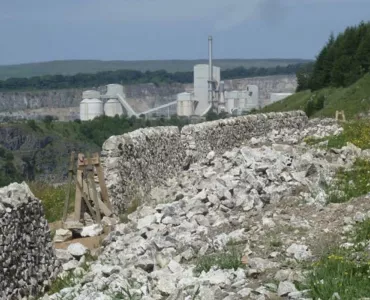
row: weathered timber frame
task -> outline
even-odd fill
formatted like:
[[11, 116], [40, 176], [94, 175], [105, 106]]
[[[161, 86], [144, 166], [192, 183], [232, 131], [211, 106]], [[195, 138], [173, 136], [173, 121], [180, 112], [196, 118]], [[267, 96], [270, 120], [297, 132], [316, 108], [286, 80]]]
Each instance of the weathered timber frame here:
[[343, 118], [340, 120], [344, 122], [346, 121], [345, 114], [343, 110], [339, 111], [337, 110], [335, 114], [335, 118], [337, 122], [339, 119], [339, 117]]
[[[75, 173], [73, 168], [75, 157], [75, 153], [72, 151], [70, 160], [68, 176], [68, 190], [64, 206], [63, 219], [63, 223], [66, 222], [70, 198], [70, 193], [73, 177], [75, 174], [76, 187], [74, 211], [73, 221], [80, 222], [83, 218], [84, 211], [88, 211], [94, 221], [99, 224], [101, 223], [102, 215], [108, 216], [112, 216], [112, 206], [108, 196], [107, 188], [105, 182], [103, 170], [100, 161], [99, 153], [94, 153], [91, 158], [87, 153], [87, 159], [83, 153], [79, 153], [77, 159], [77, 170]], [[101, 199], [98, 197], [98, 193], [95, 185], [99, 183]]]

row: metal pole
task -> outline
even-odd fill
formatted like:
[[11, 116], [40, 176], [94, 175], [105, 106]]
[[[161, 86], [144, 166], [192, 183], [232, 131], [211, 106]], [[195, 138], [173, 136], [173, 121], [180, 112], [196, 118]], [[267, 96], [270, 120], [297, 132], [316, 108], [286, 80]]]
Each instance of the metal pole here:
[[212, 36], [210, 36], [208, 37], [209, 51], [209, 81], [208, 79], [209, 86], [209, 90], [208, 95], [209, 103], [213, 104], [213, 83], [212, 85], [213, 78], [213, 74], [212, 57]]

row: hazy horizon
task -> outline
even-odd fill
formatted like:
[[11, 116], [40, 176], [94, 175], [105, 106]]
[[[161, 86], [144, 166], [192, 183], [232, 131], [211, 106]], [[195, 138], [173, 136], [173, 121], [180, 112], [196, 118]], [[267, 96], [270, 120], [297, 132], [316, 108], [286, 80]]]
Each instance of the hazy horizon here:
[[[50, 63], [55, 62], [77, 61], [91, 61], [110, 62], [119, 61], [123, 62], [124, 61], [129, 62], [150, 61], [186, 61], [203, 60], [208, 61], [208, 58], [204, 57], [206, 58], [182, 59], [175, 59], [177, 58], [171, 59], [154, 59], [150, 60], [142, 59], [138, 59], [128, 60], [130, 59], [122, 60], [112, 60], [106, 59], [108, 60], [96, 59], [72, 59], [58, 60], [40, 61], [36, 61], [24, 62], [13, 64], [0, 64], [0, 66], [12, 66], [21, 65]], [[215, 61], [220, 60], [312, 60], [313, 62], [313, 59], [298, 58], [291, 58], [216, 58], [212, 59]]]

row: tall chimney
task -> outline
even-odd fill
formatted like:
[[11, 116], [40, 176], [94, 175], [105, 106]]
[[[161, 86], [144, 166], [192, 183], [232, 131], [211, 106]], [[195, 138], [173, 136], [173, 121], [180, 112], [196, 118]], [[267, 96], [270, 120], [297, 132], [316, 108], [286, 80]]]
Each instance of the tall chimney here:
[[209, 56], [209, 77], [208, 81], [209, 87], [208, 97], [209, 103], [212, 103], [213, 101], [213, 74], [212, 57], [212, 36], [209, 36], [208, 38]]

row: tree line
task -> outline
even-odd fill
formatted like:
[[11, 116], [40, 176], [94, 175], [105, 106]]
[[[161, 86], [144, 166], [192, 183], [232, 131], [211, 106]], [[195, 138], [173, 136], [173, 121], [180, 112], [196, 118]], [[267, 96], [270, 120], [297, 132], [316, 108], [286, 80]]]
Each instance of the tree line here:
[[370, 71], [370, 22], [366, 23], [362, 22], [356, 26], [347, 27], [345, 31], [335, 36], [331, 34], [328, 40], [317, 56], [314, 63], [304, 65], [298, 70], [297, 75], [298, 86], [296, 91], [300, 91], [309, 89], [313, 91], [328, 87], [346, 87], [354, 83]]
[[[118, 70], [116, 71], [107, 71], [90, 74], [81, 73], [74, 75], [51, 75], [39, 76], [28, 78], [10, 78], [0, 82], [0, 91], [27, 90], [42, 90], [51, 89], [78, 88], [95, 87], [112, 83], [119, 83], [125, 85], [129, 84], [152, 83], [156, 84], [181, 83], [193, 83], [193, 72], [179, 72], [171, 73], [164, 70], [142, 72], [134, 70]], [[287, 66], [281, 66], [266, 68], [249, 68], [239, 67], [222, 71], [221, 75], [223, 79], [231, 79], [273, 75], [282, 75], [295, 74], [304, 64], [300, 63], [298, 64], [291, 64]]]

